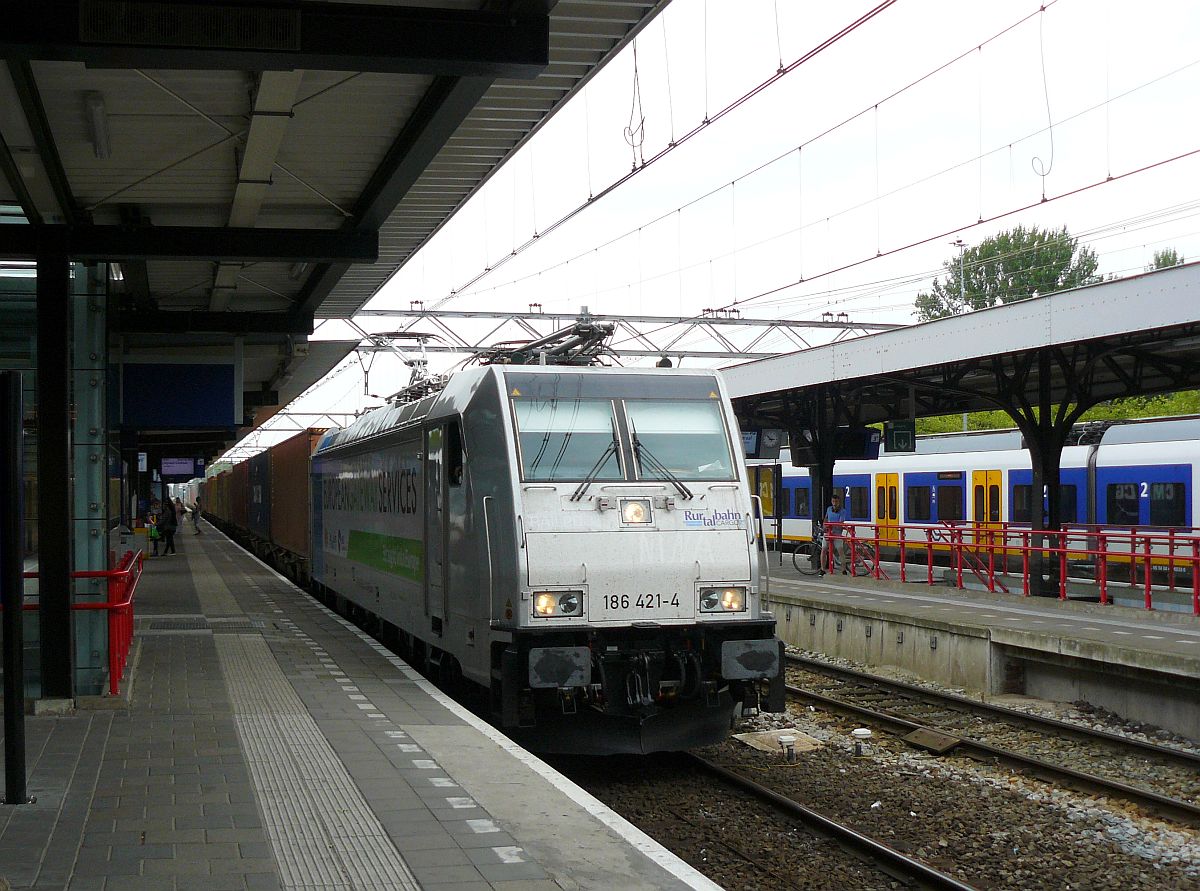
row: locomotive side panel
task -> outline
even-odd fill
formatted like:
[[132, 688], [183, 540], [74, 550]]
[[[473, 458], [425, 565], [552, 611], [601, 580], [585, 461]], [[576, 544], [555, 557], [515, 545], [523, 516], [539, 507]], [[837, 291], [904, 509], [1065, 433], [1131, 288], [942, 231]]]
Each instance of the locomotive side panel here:
[[409, 430], [374, 444], [331, 454], [318, 454], [313, 461], [312, 497], [313, 507], [313, 550], [321, 555], [314, 563], [314, 579], [387, 621], [424, 638], [423, 630], [431, 627], [426, 599], [422, 441], [416, 430]]

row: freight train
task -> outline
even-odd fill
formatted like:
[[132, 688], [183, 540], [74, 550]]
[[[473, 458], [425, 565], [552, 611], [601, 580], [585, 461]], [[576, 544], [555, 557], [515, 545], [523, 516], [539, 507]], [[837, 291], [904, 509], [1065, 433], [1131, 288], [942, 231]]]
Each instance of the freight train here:
[[541, 752], [601, 753], [670, 750], [717, 741], [727, 734], [736, 707], [783, 711], [782, 650], [759, 577], [766, 550], [757, 528], [734, 416], [720, 378], [710, 370], [494, 365], [461, 370], [430, 396], [377, 408], [345, 429], [301, 434], [204, 482], [205, 514], [241, 542], [343, 611], [369, 623], [415, 665], [445, 684], [474, 688], [504, 731]]

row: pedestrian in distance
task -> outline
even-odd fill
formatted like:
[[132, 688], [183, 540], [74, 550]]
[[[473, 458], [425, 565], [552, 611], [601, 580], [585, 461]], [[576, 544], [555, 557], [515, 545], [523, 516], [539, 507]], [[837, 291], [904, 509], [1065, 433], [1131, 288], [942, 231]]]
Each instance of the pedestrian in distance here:
[[164, 544], [163, 556], [174, 555], [176, 551], [174, 539], [178, 526], [177, 516], [174, 504], [168, 501], [159, 519], [159, 532]]
[[194, 534], [198, 535], [201, 534], [200, 520], [202, 511], [201, 497], [197, 495], [192, 506], [192, 520], [194, 528]]
[[842, 574], [848, 574], [848, 565], [846, 557], [846, 544], [840, 524], [845, 523], [847, 519], [842, 493], [836, 489], [830, 496], [830, 505], [826, 508], [824, 518], [824, 548], [821, 561], [821, 575], [825, 574], [826, 568], [836, 572], [839, 564]]
[[148, 537], [152, 547], [151, 557], [155, 557], [159, 556], [159, 546], [161, 535], [158, 515], [153, 509], [146, 515], [146, 524]]
[[187, 514], [187, 510], [179, 497], [175, 497], [174, 502], [177, 523], [176, 524], [177, 528], [183, 525]]

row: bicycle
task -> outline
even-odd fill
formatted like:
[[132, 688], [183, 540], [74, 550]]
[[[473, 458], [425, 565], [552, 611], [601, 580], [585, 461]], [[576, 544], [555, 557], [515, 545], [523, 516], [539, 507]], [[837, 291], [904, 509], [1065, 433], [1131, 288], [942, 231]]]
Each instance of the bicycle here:
[[792, 561], [797, 572], [806, 576], [814, 576], [820, 574], [821, 568], [822, 547], [824, 538], [823, 529], [820, 524], [814, 524], [811, 541], [797, 544], [792, 553]]

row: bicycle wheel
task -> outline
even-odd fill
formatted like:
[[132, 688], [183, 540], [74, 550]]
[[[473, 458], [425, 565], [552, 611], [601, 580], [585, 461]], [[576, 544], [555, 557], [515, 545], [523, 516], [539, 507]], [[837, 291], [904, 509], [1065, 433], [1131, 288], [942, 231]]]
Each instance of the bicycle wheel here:
[[815, 576], [820, 572], [819, 560], [820, 556], [819, 550], [815, 550], [815, 543], [808, 542], [799, 544], [793, 549], [792, 558], [796, 571], [802, 575], [809, 576]]

